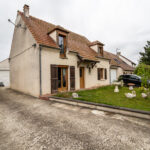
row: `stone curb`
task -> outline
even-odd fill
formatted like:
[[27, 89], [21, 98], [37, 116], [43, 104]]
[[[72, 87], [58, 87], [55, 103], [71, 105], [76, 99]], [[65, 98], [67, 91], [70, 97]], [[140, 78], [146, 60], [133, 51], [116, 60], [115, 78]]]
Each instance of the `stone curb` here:
[[92, 109], [102, 110], [103, 111], [115, 113], [125, 115], [139, 118], [146, 119], [150, 120], [150, 113], [149, 111], [133, 110], [135, 109], [121, 107], [108, 105], [106, 104], [102, 104], [98, 103], [90, 102], [79, 100], [69, 98], [65, 98], [59, 97], [51, 96], [50, 95], [49, 100], [61, 103], [63, 103], [77, 106], [84, 107]]

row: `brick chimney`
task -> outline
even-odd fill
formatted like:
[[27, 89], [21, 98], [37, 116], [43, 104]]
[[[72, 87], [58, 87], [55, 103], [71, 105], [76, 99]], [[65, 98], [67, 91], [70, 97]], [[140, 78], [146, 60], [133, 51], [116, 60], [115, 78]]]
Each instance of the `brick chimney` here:
[[117, 56], [120, 56], [121, 54], [121, 52], [117, 52]]
[[29, 6], [25, 4], [23, 8], [23, 10], [25, 17], [29, 17]]

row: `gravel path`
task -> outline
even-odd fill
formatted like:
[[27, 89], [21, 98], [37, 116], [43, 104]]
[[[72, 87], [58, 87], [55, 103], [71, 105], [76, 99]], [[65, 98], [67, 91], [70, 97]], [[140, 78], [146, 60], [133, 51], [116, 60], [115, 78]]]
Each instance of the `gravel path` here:
[[116, 114], [108, 113], [101, 111], [87, 109], [58, 103], [53, 103], [49, 101], [45, 101], [37, 99], [36, 98], [18, 93], [11, 90], [10, 89], [0, 88], [0, 150], [99, 150], [103, 149], [110, 150], [128, 150], [132, 149], [143, 150], [150, 150], [150, 121], [129, 117], [123, 116]]

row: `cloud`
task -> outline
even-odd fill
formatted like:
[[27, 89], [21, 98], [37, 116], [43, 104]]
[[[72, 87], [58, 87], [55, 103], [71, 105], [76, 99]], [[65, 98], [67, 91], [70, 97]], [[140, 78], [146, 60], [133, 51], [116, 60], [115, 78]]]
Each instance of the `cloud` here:
[[18, 9], [22, 10], [23, 5], [26, 3], [30, 5], [30, 14], [34, 16], [44, 20], [55, 24], [60, 25], [72, 31], [76, 32], [85, 36], [91, 41], [98, 40], [104, 43], [106, 50], [115, 53], [116, 51], [116, 47], [120, 49], [123, 55], [136, 62], [139, 58], [139, 52], [143, 50], [144, 45], [145, 45], [147, 40], [150, 40], [150, 22], [149, 17], [150, 11], [149, 7], [150, 5], [150, 1], [148, 0], [141, 1], [141, 0], [93, 0], [45, 0], [24, 0], [20, 1], [16, 0], [10, 1], [6, 0], [1, 2], [0, 9], [0, 14], [3, 14], [0, 18], [0, 22], [1, 26], [0, 31], [0, 60], [2, 60], [9, 56], [14, 26], [8, 23], [6, 19], [10, 18], [15, 21], [16, 14]]

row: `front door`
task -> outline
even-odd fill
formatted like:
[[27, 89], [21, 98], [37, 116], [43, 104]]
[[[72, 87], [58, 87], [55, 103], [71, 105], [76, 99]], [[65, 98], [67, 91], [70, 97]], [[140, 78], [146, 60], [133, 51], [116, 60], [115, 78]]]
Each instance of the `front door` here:
[[68, 68], [66, 67], [58, 67], [58, 91], [67, 91], [68, 87]]
[[84, 84], [84, 67], [80, 67], [80, 88], [84, 88], [85, 87]]

